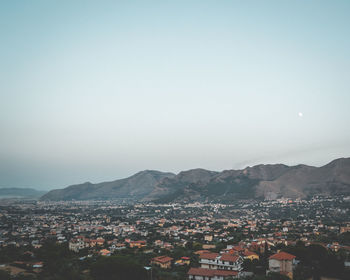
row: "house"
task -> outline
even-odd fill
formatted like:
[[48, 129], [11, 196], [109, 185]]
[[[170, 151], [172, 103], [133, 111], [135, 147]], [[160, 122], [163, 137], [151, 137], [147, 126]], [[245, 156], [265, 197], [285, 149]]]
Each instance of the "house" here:
[[163, 246], [164, 242], [160, 240], [156, 240], [155, 242], [154, 240], [154, 245], [156, 246], [160, 246], [158, 247]]
[[174, 263], [177, 265], [189, 265], [190, 263], [190, 258], [188, 257], [182, 257]]
[[110, 251], [114, 252], [116, 250], [121, 250], [126, 248], [126, 245], [123, 243], [115, 243], [117, 244], [113, 244], [109, 247]]
[[267, 240], [261, 238], [256, 241], [251, 242], [250, 249], [250, 250], [262, 253], [262, 255], [266, 251], [272, 246], [274, 246], [275, 245], [271, 242]]
[[103, 256], [110, 256], [111, 255], [111, 251], [110, 251], [106, 249], [101, 249], [99, 252], [100, 255]]
[[151, 259], [151, 264], [157, 265], [161, 267], [162, 268], [166, 269], [171, 268], [171, 263], [173, 259], [173, 258], [166, 256], [160, 256]]
[[266, 272], [275, 272], [286, 275], [287, 276], [292, 279], [293, 279], [293, 263], [296, 257], [296, 256], [293, 255], [282, 251], [280, 252], [275, 254], [269, 257], [269, 270]]
[[239, 246], [232, 246], [232, 247], [229, 251], [230, 254], [235, 255], [239, 255], [245, 251], [245, 249], [243, 247]]
[[188, 279], [191, 280], [223, 280], [227, 279], [238, 278], [239, 276], [239, 272], [235, 271], [221, 270], [210, 269], [202, 268], [191, 268], [188, 272]]
[[73, 251], [77, 253], [81, 250], [85, 248], [86, 246], [84, 240], [83, 240], [79, 238], [80, 239], [71, 239], [69, 242], [69, 250]]
[[244, 259], [248, 259], [252, 261], [255, 260], [259, 260], [259, 255], [255, 253], [248, 250], [247, 250], [242, 253], [244, 254], [242, 254]]
[[91, 239], [89, 243], [90, 243], [90, 247], [101, 246], [103, 246], [105, 241], [103, 238], [98, 238], [96, 239]]
[[190, 258], [188, 257], [181, 257], [182, 264], [183, 263], [187, 265], [191, 264], [190, 263]]
[[165, 249], [170, 250], [174, 248], [175, 247], [171, 244], [167, 242], [164, 242], [164, 243], [161, 247]]
[[142, 240], [138, 241], [130, 241], [129, 244], [130, 248], [139, 248], [139, 249], [143, 247], [146, 247], [146, 241]]
[[213, 240], [213, 236], [211, 235], [205, 235], [204, 238], [205, 241], [207, 241], [211, 242]]
[[199, 256], [199, 262], [202, 268], [212, 269], [227, 270], [233, 270], [238, 271], [242, 270], [242, 266], [241, 266], [243, 262], [242, 258], [239, 256], [228, 254], [223, 254], [221, 255], [217, 253], [204, 253]]
[[204, 249], [215, 249], [216, 247], [216, 245], [214, 244], [203, 244], [202, 247]]
[[219, 257], [219, 253], [205, 252], [199, 255], [199, 262], [201, 266], [201, 268], [212, 269], [217, 269], [217, 258]]

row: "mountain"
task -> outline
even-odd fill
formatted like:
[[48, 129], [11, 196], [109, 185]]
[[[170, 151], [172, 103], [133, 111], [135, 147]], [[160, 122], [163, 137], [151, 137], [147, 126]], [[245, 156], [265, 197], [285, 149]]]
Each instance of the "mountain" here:
[[206, 185], [215, 175], [219, 174], [219, 172], [204, 170], [206, 169], [201, 169], [197, 168], [199, 169], [194, 169], [180, 172], [178, 175], [171, 177], [163, 179], [160, 183], [155, 186], [152, 192], [143, 198], [144, 201], [155, 201], [159, 199], [163, 202], [169, 202], [176, 198], [187, 194], [186, 191], [188, 187], [193, 185], [200, 184]]
[[45, 191], [40, 191], [35, 189], [29, 188], [0, 188], [0, 198], [38, 198], [45, 194], [47, 192]]
[[261, 181], [257, 188], [257, 195], [266, 197], [270, 193], [281, 194], [285, 197], [305, 197], [309, 195], [314, 195], [319, 194], [323, 195], [342, 194], [347, 194], [350, 190], [350, 158], [344, 158], [335, 160], [324, 166], [318, 168], [304, 165], [300, 165], [292, 167], [284, 174], [272, 181]]
[[227, 170], [220, 172], [211, 171], [203, 169], [195, 169], [183, 171], [176, 175], [172, 173], [165, 173], [157, 171], [142, 171], [128, 178], [115, 181], [96, 184], [86, 183], [52, 191], [43, 196], [43, 200], [69, 200], [108, 199], [150, 201], [162, 203], [169, 202], [191, 202], [195, 201], [227, 203], [239, 199], [274, 199], [279, 197], [298, 198], [305, 198], [316, 194], [323, 195], [350, 194], [350, 158], [339, 158], [322, 167], [316, 167], [304, 165], [290, 166], [279, 164], [262, 164], [240, 170]]
[[153, 191], [155, 185], [157, 185], [162, 179], [174, 177], [176, 174], [150, 170], [144, 170], [130, 177], [123, 179], [95, 184], [88, 182], [81, 184], [70, 186], [64, 189], [53, 190], [42, 196], [41, 200], [108, 200], [112, 199], [119, 200], [138, 200], [143, 198]]

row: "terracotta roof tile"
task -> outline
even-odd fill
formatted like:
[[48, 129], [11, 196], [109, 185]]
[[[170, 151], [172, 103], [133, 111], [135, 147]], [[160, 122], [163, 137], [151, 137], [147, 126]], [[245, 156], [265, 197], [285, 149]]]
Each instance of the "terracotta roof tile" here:
[[209, 259], [213, 260], [217, 258], [216, 257], [220, 256], [219, 255], [218, 253], [213, 253], [209, 252], [211, 253], [204, 253], [199, 256], [200, 259]]
[[293, 255], [285, 252], [280, 251], [282, 252], [280, 252], [275, 254], [269, 257], [269, 259], [284, 260], [292, 260], [296, 258], [297, 257]]
[[188, 275], [203, 276], [209, 277], [220, 276], [237, 276], [238, 274], [238, 272], [237, 271], [219, 270], [210, 269], [202, 268], [190, 268], [189, 272], [188, 270]]
[[165, 263], [169, 262], [173, 260], [173, 258], [166, 256], [158, 256], [160, 257], [156, 257], [151, 260], [157, 262], [161, 263]]
[[235, 262], [237, 261], [239, 257], [235, 255], [226, 254], [222, 254], [221, 259], [219, 260], [224, 261]]

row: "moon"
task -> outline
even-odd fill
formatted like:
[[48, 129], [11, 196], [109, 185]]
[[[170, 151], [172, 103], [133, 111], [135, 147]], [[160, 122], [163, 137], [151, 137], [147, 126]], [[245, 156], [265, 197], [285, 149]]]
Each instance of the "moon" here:
[[303, 113], [301, 112], [299, 112], [298, 115], [299, 117], [303, 117]]

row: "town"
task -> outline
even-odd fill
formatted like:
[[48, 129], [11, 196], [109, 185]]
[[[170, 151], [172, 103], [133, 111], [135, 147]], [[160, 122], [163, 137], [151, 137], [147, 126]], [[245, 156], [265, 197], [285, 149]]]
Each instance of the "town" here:
[[[343, 196], [329, 197], [316, 196], [308, 199], [283, 199], [259, 201], [238, 201], [228, 204], [193, 203], [189, 204], [156, 204], [152, 203], [124, 204], [108, 201], [79, 201], [49, 202], [33, 200], [3, 200], [0, 204], [0, 274], [0, 279], [115, 279], [107, 276], [131, 266], [129, 271], [119, 272], [130, 274], [124, 279], [194, 279], [198, 280], [251, 279], [324, 279], [350, 279], [350, 197]], [[129, 263], [118, 268], [118, 262]]]

